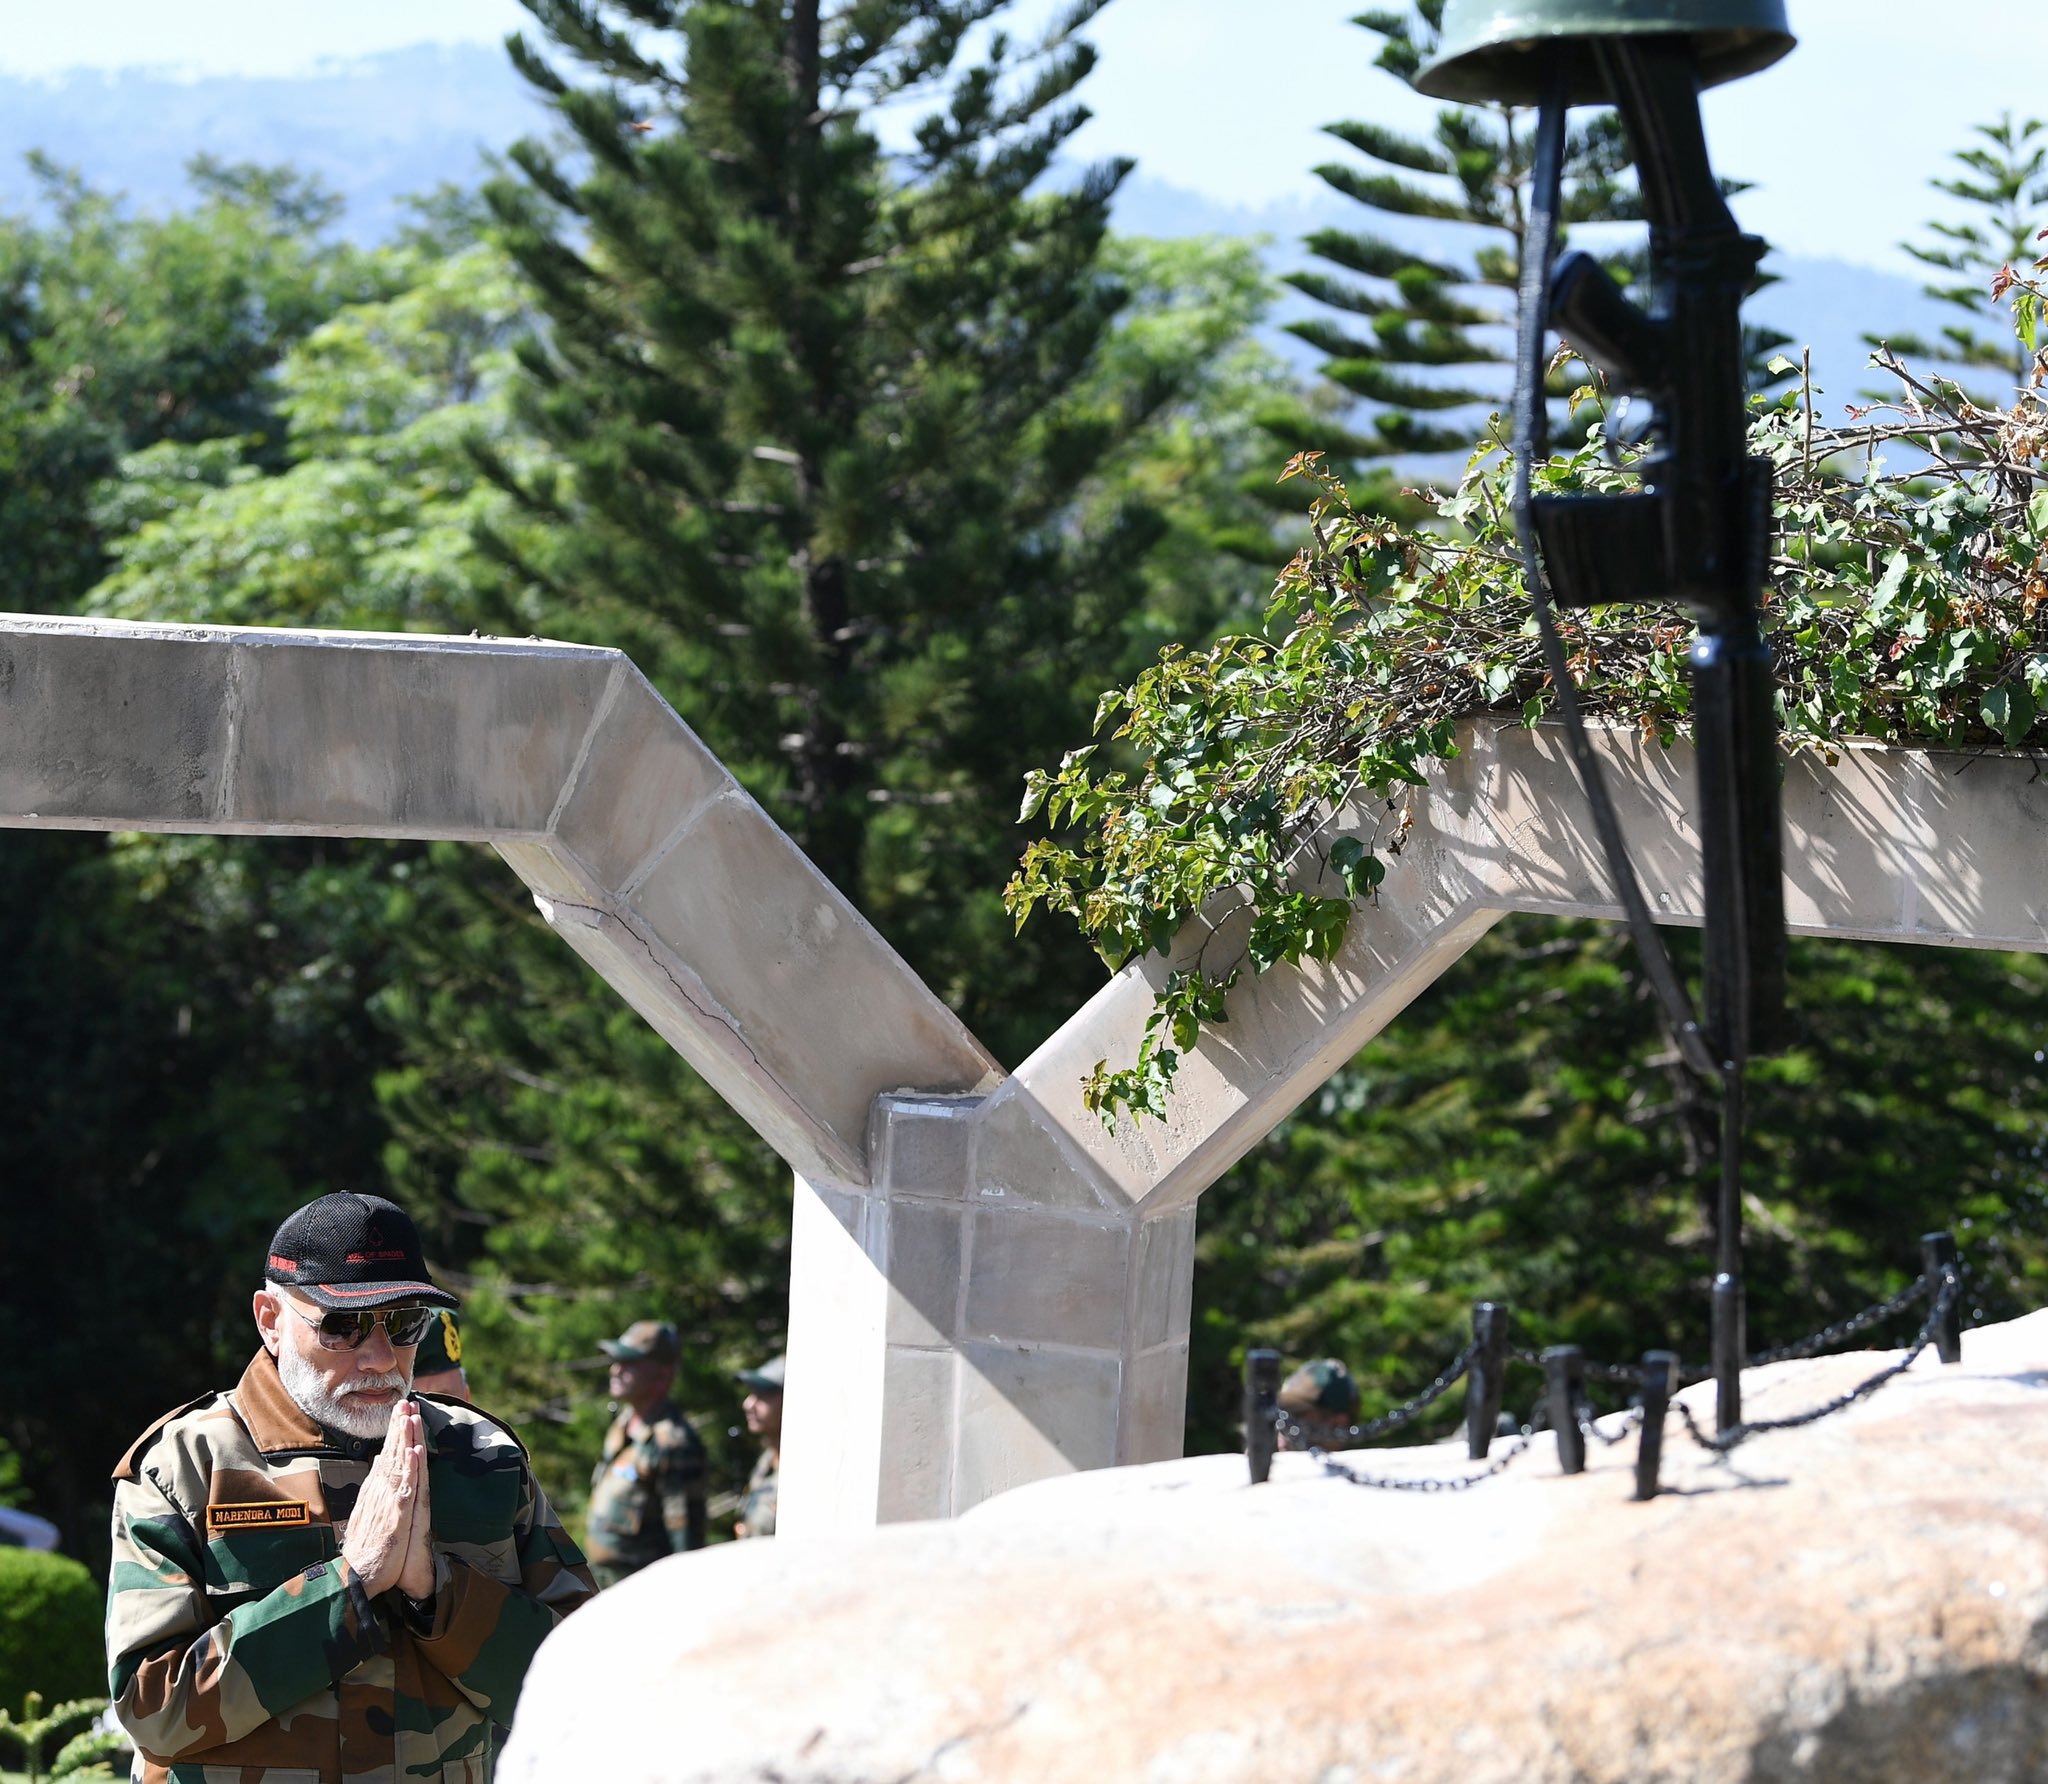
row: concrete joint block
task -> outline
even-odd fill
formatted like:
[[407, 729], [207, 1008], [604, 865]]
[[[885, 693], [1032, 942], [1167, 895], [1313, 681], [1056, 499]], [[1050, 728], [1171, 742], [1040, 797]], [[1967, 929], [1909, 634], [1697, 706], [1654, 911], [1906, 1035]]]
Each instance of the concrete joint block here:
[[982, 1095], [940, 1095], [892, 1090], [875, 1097], [871, 1110], [868, 1151], [878, 1181], [890, 1196], [918, 1196], [961, 1200], [966, 1197], [971, 1173], [971, 1148], [976, 1116], [986, 1100]]

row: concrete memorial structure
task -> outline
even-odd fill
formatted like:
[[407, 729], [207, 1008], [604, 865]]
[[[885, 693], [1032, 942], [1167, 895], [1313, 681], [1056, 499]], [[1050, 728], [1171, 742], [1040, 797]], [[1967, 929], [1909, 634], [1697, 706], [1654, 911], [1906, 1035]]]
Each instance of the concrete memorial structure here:
[[[1668, 1424], [1663, 1494], [1631, 1504], [1634, 1444], [1592, 1446], [1585, 1475], [1563, 1477], [1547, 1431], [1505, 1473], [1464, 1494], [1372, 1491], [1329, 1477], [1308, 1454], [1279, 1455], [1269, 1484], [1251, 1487], [1242, 1457], [1212, 1456], [1035, 1483], [951, 1522], [776, 1544], [740, 1544], [662, 1563], [567, 1622], [536, 1657], [501, 1774], [505, 1784], [820, 1784], [912, 1779], [940, 1784], [1252, 1784], [2014, 1784], [2048, 1775], [2048, 1558], [2039, 1499], [2048, 1443], [2048, 1312], [1964, 1334], [1962, 1367], [1942, 1368], [1930, 1352], [1868, 1401], [1820, 1425], [1759, 1435], [1721, 1463]], [[1896, 1359], [1864, 1352], [1759, 1368], [1744, 1378], [1753, 1414], [1770, 1419], [1810, 1409]], [[1456, 1476], [1467, 1472], [1462, 1442], [1353, 1455], [1376, 1476]], [[1703, 1382], [1683, 1398], [1711, 1426], [1713, 1385]]]
[[[236, 629], [0, 616], [0, 826], [465, 839], [492, 845], [531, 888], [541, 916], [743, 1114], [797, 1175], [781, 1531], [801, 1535], [959, 1513], [1011, 1486], [1071, 1471], [1181, 1454], [1196, 1198], [1501, 916], [1516, 910], [1615, 916], [1580, 795], [1556, 733], [1486, 722], [1464, 728], [1461, 754], [1393, 813], [1370, 803], [1334, 815], [1331, 835], [1406, 823], [1404, 850], [1334, 961], [1247, 980], [1189, 1058], [1168, 1121], [1107, 1132], [1081, 1104], [1079, 1081], [1096, 1059], [1128, 1060], [1171, 960], [1129, 966], [1011, 1074], [1004, 1070], [746, 794], [621, 654], [544, 642]], [[1833, 765], [1795, 757], [1785, 787], [1788, 916], [1798, 932], [2048, 951], [2048, 786], [2025, 759], [1854, 748]], [[1613, 730], [1600, 740], [1651, 906], [1673, 923], [1697, 922], [1700, 899], [1688, 753]], [[1226, 904], [1189, 929], [1182, 954], [1243, 919]]]

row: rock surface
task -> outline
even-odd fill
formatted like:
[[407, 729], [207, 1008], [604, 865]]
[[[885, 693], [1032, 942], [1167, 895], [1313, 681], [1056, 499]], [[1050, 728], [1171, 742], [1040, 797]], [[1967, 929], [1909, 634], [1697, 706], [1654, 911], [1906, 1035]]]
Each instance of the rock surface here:
[[[1559, 1477], [1549, 1437], [1469, 1493], [1368, 1491], [1326, 1476], [1309, 1456], [1279, 1456], [1271, 1484], [1251, 1489], [1239, 1458], [1211, 1457], [1068, 1477], [1013, 1491], [956, 1522], [895, 1526], [858, 1538], [733, 1545], [660, 1563], [572, 1619], [539, 1653], [500, 1775], [507, 1784], [932, 1781], [942, 1784], [1234, 1784], [1251, 1778], [1322, 1784], [1919, 1784], [1951, 1776], [1991, 1784], [2048, 1779], [2048, 1313], [1966, 1334], [1963, 1366], [1943, 1370], [1930, 1354], [1867, 1402], [1813, 1427], [1759, 1437], [1722, 1464], [1668, 1425], [1663, 1497], [1631, 1503], [1634, 1444], [1593, 1445], [1584, 1477]], [[1750, 1418], [1779, 1417], [1830, 1397], [1889, 1359], [1863, 1353], [1753, 1372], [1744, 1388]], [[1461, 1449], [1441, 1445], [1359, 1457], [1381, 1474], [1464, 1474]], [[1710, 1422], [1711, 1386], [1685, 1397]]]

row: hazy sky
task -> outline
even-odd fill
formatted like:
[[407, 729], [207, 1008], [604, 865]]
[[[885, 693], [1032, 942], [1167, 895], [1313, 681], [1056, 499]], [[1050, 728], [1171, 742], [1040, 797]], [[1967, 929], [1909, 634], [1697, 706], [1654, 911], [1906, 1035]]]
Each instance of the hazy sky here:
[[[2048, 4], [2041, 0], [1954, 0], [1945, 8], [1897, 0], [1789, 0], [1802, 48], [1775, 69], [1710, 95], [1707, 114], [1718, 168], [1760, 185], [1740, 206], [1746, 222], [1788, 251], [1912, 269], [1893, 244], [1940, 205], [1924, 184], [1975, 123], [2005, 110], [2048, 109]], [[1315, 191], [1309, 168], [1332, 153], [1319, 125], [1363, 113], [1394, 124], [1428, 114], [1425, 105], [1370, 68], [1371, 37], [1345, 23], [1361, 0], [1115, 0], [1091, 29], [1103, 62], [1083, 93], [1097, 116], [1076, 146], [1081, 154], [1133, 154], [1147, 174], [1227, 202], [1249, 205]], [[0, 71], [19, 74], [150, 65], [198, 73], [289, 73], [313, 62], [425, 42], [490, 42], [529, 20], [515, 0], [92, 0], [86, 4], [0, 0]], [[1018, 25], [1047, 14], [1057, 0], [1020, 0]]]

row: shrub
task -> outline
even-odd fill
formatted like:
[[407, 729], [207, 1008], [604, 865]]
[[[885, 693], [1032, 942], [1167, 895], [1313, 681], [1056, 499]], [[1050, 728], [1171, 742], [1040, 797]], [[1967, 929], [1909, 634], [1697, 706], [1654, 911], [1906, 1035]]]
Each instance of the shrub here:
[[46, 1701], [55, 1702], [104, 1693], [106, 1686], [101, 1593], [90, 1572], [77, 1561], [52, 1553], [0, 1548], [0, 1705], [19, 1706], [29, 1690], [41, 1691]]

